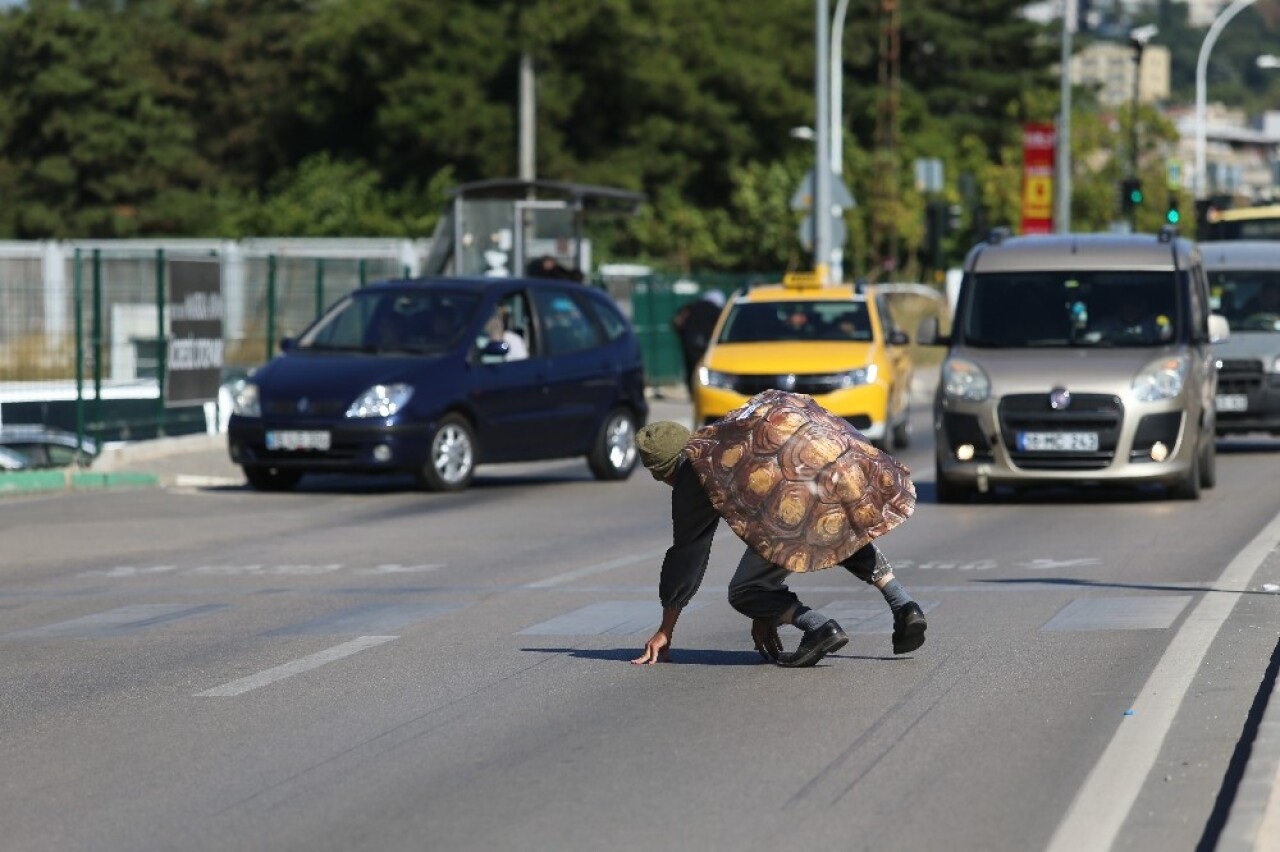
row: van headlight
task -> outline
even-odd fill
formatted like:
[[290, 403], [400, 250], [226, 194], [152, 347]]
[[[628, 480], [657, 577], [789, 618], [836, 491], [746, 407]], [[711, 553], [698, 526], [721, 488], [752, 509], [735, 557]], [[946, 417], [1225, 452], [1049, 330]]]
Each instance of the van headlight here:
[[258, 385], [250, 382], [244, 382], [234, 395], [232, 405], [234, 414], [243, 417], [250, 417], [257, 418], [261, 417], [261, 409]]
[[698, 381], [702, 386], [732, 390], [734, 376], [713, 370], [701, 365], [698, 369]]
[[413, 388], [405, 382], [387, 385], [374, 385], [359, 395], [346, 411], [344, 416], [350, 418], [385, 418], [393, 416], [405, 406], [413, 394]]
[[976, 363], [965, 358], [953, 357], [946, 360], [942, 366], [941, 379], [944, 394], [951, 399], [969, 402], [983, 402], [989, 398], [991, 391], [991, 383], [985, 371]]
[[1184, 386], [1190, 363], [1189, 357], [1183, 354], [1177, 356], [1162, 358], [1150, 363], [1133, 378], [1132, 386], [1136, 397], [1139, 401], [1150, 402], [1173, 398], [1180, 394]]

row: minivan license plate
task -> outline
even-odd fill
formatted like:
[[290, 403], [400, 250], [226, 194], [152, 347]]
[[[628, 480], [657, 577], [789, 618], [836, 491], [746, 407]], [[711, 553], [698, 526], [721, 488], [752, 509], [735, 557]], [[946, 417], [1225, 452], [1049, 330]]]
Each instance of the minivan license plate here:
[[303, 450], [324, 451], [329, 449], [331, 445], [331, 434], [326, 431], [267, 431], [266, 436], [266, 446], [268, 450], [298, 451]]
[[1055, 451], [1078, 452], [1097, 452], [1099, 444], [1097, 432], [1023, 432], [1018, 434], [1017, 441], [1018, 448], [1023, 451]]
[[1224, 394], [1215, 396], [1215, 408], [1217, 411], [1230, 412], [1235, 412], [1246, 411], [1248, 407], [1248, 396], [1245, 394]]

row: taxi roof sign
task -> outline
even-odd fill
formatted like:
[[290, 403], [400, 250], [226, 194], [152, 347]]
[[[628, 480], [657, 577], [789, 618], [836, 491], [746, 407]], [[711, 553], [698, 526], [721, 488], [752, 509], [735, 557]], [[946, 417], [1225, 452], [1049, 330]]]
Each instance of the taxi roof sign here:
[[783, 280], [783, 285], [788, 288], [799, 289], [817, 288], [824, 285], [816, 271], [805, 271], [803, 272], [790, 272], [785, 274]]

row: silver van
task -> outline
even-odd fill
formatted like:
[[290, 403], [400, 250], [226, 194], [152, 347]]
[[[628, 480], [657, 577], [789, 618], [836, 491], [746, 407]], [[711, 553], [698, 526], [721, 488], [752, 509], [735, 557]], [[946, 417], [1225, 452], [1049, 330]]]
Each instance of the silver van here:
[[1208, 285], [1196, 244], [1167, 229], [1160, 234], [1071, 234], [1011, 237], [999, 230], [968, 253], [950, 336], [940, 337], [936, 319], [921, 321], [919, 344], [947, 346], [934, 406], [937, 500], [949, 504], [1002, 485], [1013, 488], [1062, 484], [1161, 485], [1175, 498], [1194, 499], [1215, 483], [1215, 407], [1217, 372], [1211, 341], [1227, 337], [1226, 319], [1211, 313]]
[[1219, 435], [1265, 432], [1280, 436], [1280, 241], [1233, 241], [1201, 242], [1213, 310], [1225, 316], [1230, 326], [1231, 338], [1213, 347], [1219, 362], [1219, 381], [1216, 399], [1216, 430]]

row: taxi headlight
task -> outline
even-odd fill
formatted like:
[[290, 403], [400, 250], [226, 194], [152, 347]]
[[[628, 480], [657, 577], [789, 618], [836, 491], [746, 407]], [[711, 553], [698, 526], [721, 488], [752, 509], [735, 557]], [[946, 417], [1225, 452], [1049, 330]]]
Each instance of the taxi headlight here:
[[734, 377], [732, 375], [713, 370], [701, 365], [698, 369], [698, 381], [701, 386], [732, 390]]
[[1132, 386], [1138, 401], [1150, 402], [1173, 398], [1179, 395], [1182, 391], [1189, 368], [1189, 357], [1184, 354], [1177, 356], [1162, 358], [1152, 362], [1142, 369], [1133, 379]]
[[838, 389], [845, 389], [865, 385], [874, 384], [878, 377], [878, 367], [874, 363], [866, 366], [835, 375], [835, 384]]
[[976, 363], [964, 358], [956, 357], [947, 359], [942, 366], [941, 381], [945, 396], [951, 399], [972, 402], [983, 402], [990, 396], [991, 388], [990, 379], [982, 368]]
[[235, 394], [233, 400], [233, 413], [242, 417], [261, 417], [261, 409], [258, 385], [246, 381]]
[[405, 406], [413, 394], [413, 389], [409, 384], [398, 383], [387, 385], [374, 385], [358, 396], [345, 413], [346, 418], [384, 418], [393, 416]]

